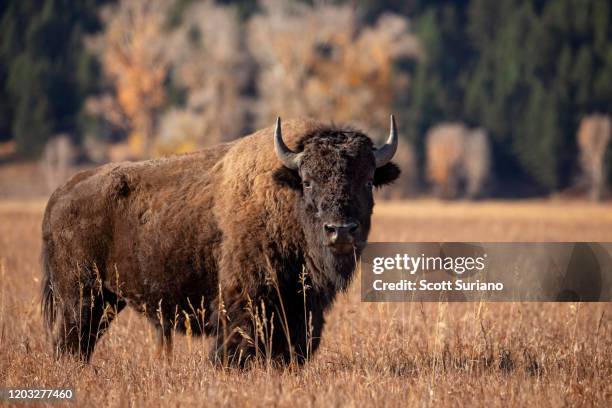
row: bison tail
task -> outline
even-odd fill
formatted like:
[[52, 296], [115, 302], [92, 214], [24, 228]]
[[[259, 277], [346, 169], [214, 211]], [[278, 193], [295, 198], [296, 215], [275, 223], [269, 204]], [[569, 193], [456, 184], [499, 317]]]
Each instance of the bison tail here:
[[49, 261], [49, 255], [47, 247], [43, 242], [42, 259], [43, 275], [42, 286], [41, 310], [45, 326], [50, 331], [54, 325], [56, 317], [55, 304], [53, 285], [51, 281], [51, 271]]

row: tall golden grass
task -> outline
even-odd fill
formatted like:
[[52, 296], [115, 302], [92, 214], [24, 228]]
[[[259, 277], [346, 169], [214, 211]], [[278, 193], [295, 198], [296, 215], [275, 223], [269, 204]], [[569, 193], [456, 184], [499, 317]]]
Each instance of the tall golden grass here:
[[[480, 303], [458, 304], [439, 303], [361, 304], [358, 279], [330, 312], [320, 351], [301, 369], [278, 369], [264, 360], [247, 371], [213, 368], [207, 359], [208, 340], [177, 335], [171, 360], [156, 357], [156, 335], [144, 318], [130, 311], [122, 313], [99, 344], [89, 365], [67, 358], [55, 362], [39, 313], [40, 259], [40, 227], [44, 202], [0, 202], [0, 387], [75, 387], [79, 405], [122, 406], [271, 406], [549, 406], [570, 405], [609, 406], [612, 396], [612, 307], [609, 303], [592, 304]], [[612, 209], [611, 205], [544, 201], [459, 203], [419, 200], [414, 202], [381, 204], [375, 208], [371, 241], [430, 241], [453, 240], [480, 241], [612, 241]], [[263, 340], [265, 322], [259, 322]]]

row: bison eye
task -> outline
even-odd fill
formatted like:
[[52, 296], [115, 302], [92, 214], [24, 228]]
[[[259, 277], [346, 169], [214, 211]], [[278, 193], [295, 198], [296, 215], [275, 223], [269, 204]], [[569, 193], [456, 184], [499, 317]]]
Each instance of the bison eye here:
[[310, 181], [304, 180], [302, 184], [305, 189], [309, 189], [312, 188], [312, 183]]

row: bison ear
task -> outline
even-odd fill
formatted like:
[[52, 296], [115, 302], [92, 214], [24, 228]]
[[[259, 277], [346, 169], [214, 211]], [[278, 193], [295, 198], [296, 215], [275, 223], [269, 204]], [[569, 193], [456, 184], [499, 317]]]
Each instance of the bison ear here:
[[375, 187], [381, 187], [393, 183], [399, 176], [401, 172], [400, 168], [393, 162], [390, 162], [376, 169], [374, 177], [373, 183]]
[[301, 190], [301, 179], [297, 171], [288, 168], [283, 166], [275, 171], [273, 174], [273, 178], [276, 183], [282, 186], [288, 187], [295, 190]]

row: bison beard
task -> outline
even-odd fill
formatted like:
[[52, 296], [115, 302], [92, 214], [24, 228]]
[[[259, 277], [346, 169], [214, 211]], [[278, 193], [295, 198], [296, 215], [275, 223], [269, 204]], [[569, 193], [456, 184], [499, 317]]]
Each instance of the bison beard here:
[[393, 122], [390, 143], [377, 150], [367, 136], [353, 129], [325, 125], [311, 120], [295, 120], [275, 129], [265, 129], [236, 141], [194, 153], [145, 162], [112, 164], [78, 174], [50, 196], [43, 222], [43, 313], [58, 356], [68, 352], [88, 361], [98, 340], [119, 312], [128, 305], [146, 315], [159, 331], [161, 349], [169, 351], [174, 330], [214, 336], [210, 354], [212, 362], [243, 366], [259, 354], [283, 363], [302, 363], [317, 350], [325, 321], [324, 316], [338, 292], [347, 289], [369, 232], [373, 201], [371, 187], [386, 185], [397, 178], [400, 170], [389, 161], [398, 140]]

